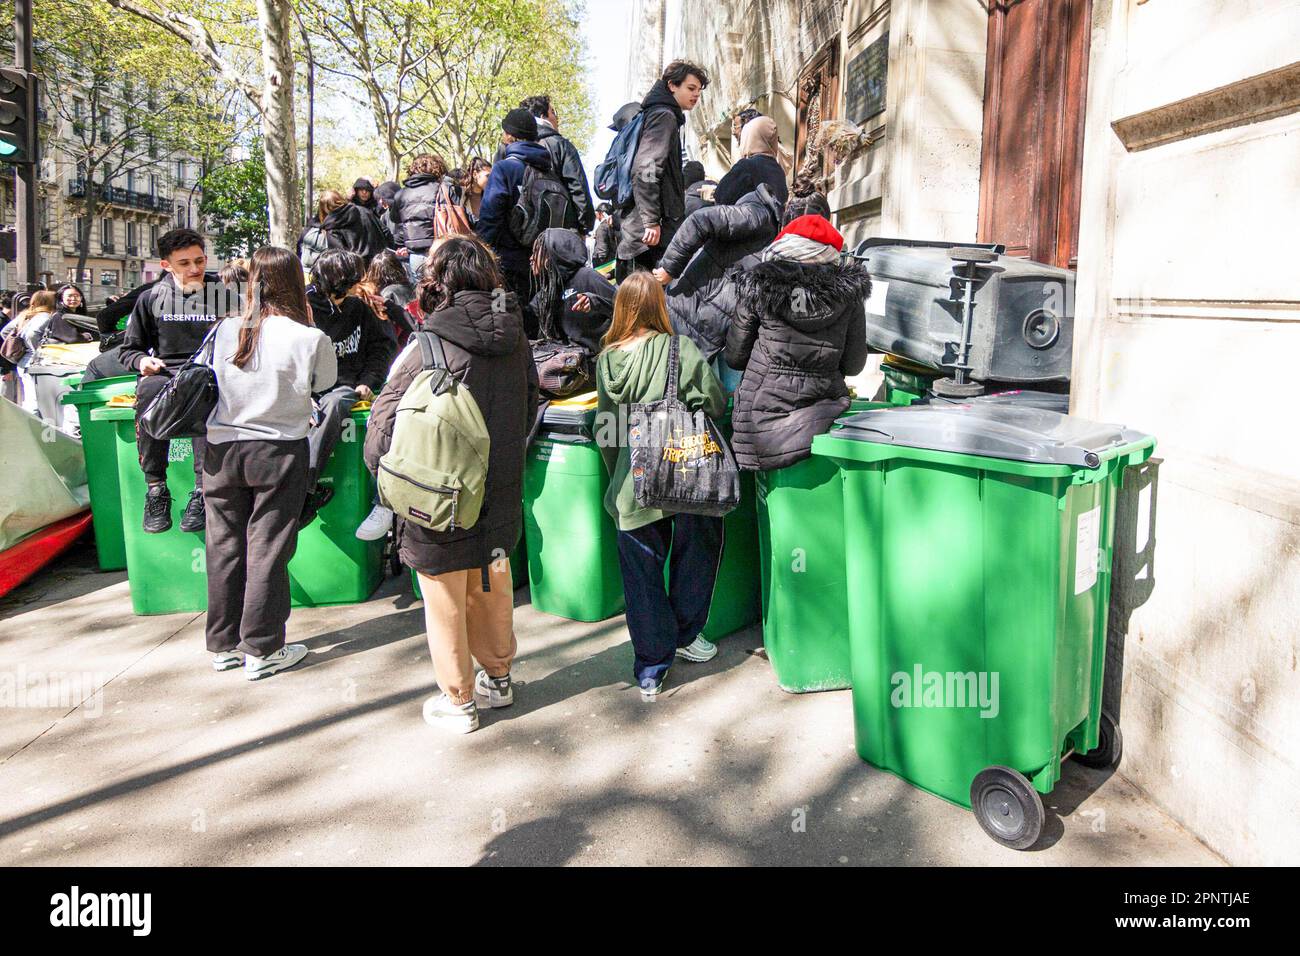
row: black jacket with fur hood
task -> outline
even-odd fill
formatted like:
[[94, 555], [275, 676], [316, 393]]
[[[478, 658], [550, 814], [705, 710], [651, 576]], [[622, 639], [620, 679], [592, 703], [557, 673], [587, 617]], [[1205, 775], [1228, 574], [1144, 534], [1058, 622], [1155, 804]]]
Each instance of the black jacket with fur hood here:
[[738, 313], [728, 332], [725, 357], [729, 366], [744, 373], [734, 401], [732, 446], [739, 466], [747, 471], [782, 468], [809, 457], [813, 438], [827, 431], [836, 418], [847, 412], [850, 401], [845, 376], [861, 373], [867, 359], [864, 302], [870, 293], [871, 281], [865, 267], [856, 263], [804, 264], [778, 259], [761, 263], [736, 278]]

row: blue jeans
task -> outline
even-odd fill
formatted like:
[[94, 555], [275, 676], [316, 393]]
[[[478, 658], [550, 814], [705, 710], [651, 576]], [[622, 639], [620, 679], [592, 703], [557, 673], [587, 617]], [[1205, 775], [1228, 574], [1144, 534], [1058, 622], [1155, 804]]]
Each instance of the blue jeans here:
[[428, 255], [427, 251], [422, 253], [411, 251], [408, 255], [407, 264], [408, 272], [412, 281], [412, 285], [418, 288], [421, 278], [420, 271]]
[[[636, 530], [618, 532], [619, 556], [627, 605], [626, 620], [634, 651], [634, 676], [639, 686], [646, 678], [656, 682], [666, 674], [678, 648], [691, 644], [704, 628], [709, 612], [724, 541], [724, 519], [677, 513]], [[665, 589], [665, 564], [669, 582]]]

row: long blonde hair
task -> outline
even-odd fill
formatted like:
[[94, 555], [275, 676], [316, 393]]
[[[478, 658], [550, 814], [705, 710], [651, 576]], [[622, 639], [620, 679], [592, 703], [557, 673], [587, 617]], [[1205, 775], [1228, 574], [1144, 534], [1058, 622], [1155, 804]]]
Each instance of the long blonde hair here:
[[602, 339], [602, 348], [609, 349], [625, 343], [647, 330], [672, 335], [673, 331], [667, 308], [664, 290], [660, 283], [648, 272], [638, 271], [627, 277], [619, 287], [615, 299], [613, 317], [608, 331]]
[[34, 293], [29, 306], [20, 313], [14, 321], [15, 331], [21, 331], [32, 317], [40, 314], [53, 312], [57, 304], [56, 292], [47, 290], [41, 290]]

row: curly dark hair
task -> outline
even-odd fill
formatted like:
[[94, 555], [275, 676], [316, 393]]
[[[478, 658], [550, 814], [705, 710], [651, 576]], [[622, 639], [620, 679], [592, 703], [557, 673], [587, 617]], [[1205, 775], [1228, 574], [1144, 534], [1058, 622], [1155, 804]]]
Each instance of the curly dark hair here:
[[492, 291], [505, 288], [505, 283], [496, 258], [491, 249], [475, 236], [458, 235], [447, 239], [433, 249], [423, 265], [418, 293], [419, 305], [425, 314], [447, 306], [457, 292], [472, 291]]
[[438, 154], [420, 154], [413, 159], [409, 165], [407, 171], [408, 177], [418, 174], [427, 174], [439, 179], [448, 174], [448, 163]]

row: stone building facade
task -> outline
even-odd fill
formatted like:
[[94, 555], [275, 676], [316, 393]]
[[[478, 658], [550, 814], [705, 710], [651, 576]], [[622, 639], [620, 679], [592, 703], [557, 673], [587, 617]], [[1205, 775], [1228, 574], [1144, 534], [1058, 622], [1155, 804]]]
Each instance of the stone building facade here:
[[[1295, 173], [1300, 121], [1300, 0], [1022, 0], [1014, 4], [959, 0], [670, 0], [664, 60], [683, 55], [707, 67], [715, 80], [690, 118], [689, 153], [718, 175], [734, 160], [733, 116], [751, 104], [776, 118], [795, 170], [818, 177], [849, 245], [872, 236], [1004, 243], [1009, 253], [1077, 270], [1072, 401], [1074, 414], [1144, 429], [1160, 440], [1156, 458], [1127, 484], [1118, 518], [1106, 699], [1123, 727], [1126, 755], [1120, 771], [1230, 863], [1277, 864], [1300, 856], [1300, 760], [1300, 458], [1285, 371], [1266, 360], [1300, 353], [1300, 290], [1294, 256], [1300, 177]], [[839, 121], [836, 144], [811, 142], [810, 129], [826, 119]]]
[[[158, 235], [174, 227], [189, 226], [211, 240], [199, 211], [202, 198], [200, 161], [191, 154], [160, 148], [106, 183], [98, 182], [99, 197], [93, 223], [85, 219], [85, 195], [89, 185], [79, 165], [70, 123], [48, 109], [41, 110], [41, 160], [38, 166], [40, 249], [38, 278], [52, 287], [71, 281], [79, 285], [92, 306], [98, 306], [108, 297], [157, 277], [160, 270], [156, 253]], [[12, 167], [0, 167], [0, 228], [15, 225], [15, 181]], [[18, 288], [21, 284], [13, 262], [0, 262], [0, 288]], [[89, 255], [81, 275], [77, 276], [78, 240], [83, 228], [90, 231]], [[116, 121], [110, 111], [105, 122]], [[217, 266], [209, 241], [209, 254]]]

